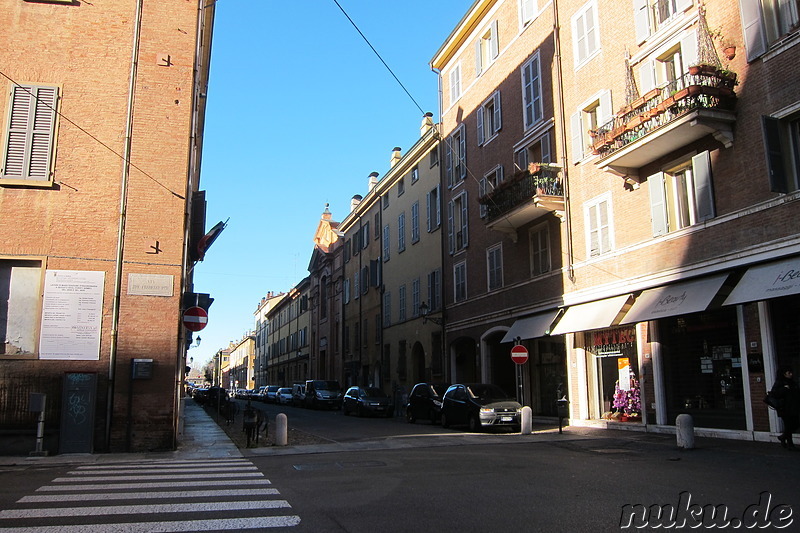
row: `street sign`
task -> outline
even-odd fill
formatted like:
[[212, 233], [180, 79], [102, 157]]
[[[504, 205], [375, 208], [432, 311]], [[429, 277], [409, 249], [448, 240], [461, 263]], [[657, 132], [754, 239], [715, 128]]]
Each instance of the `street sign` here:
[[519, 365], [526, 363], [528, 359], [528, 351], [526, 347], [522, 345], [514, 345], [511, 350], [511, 357], [513, 362]]
[[208, 321], [208, 314], [203, 308], [195, 306], [185, 310], [183, 316], [183, 325], [191, 331], [197, 332], [205, 328]]

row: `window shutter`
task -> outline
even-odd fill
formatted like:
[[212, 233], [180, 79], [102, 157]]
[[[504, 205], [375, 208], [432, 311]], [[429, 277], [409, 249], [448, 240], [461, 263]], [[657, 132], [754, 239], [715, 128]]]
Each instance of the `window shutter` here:
[[764, 27], [762, 23], [762, 19], [760, 3], [754, 0], [739, 0], [741, 20], [745, 41], [748, 62], [751, 62], [766, 52], [767, 48], [767, 42]]
[[642, 95], [655, 87], [655, 78], [653, 64], [650, 60], [643, 62], [642, 66], [639, 69], [639, 77], [641, 85], [641, 89]]
[[611, 120], [613, 114], [612, 109], [612, 104], [611, 91], [607, 90], [601, 94], [599, 102], [600, 103], [599, 108], [598, 126], [602, 126]]
[[542, 163], [551, 163], [550, 142], [550, 138], [549, 133], [543, 136], [540, 141], [542, 157]]
[[478, 38], [475, 44], [475, 61], [476, 77], [480, 76], [482, 69], [482, 55], [481, 51], [482, 47], [482, 38]]
[[462, 123], [460, 127], [459, 144], [459, 148], [460, 170], [461, 170], [459, 178], [463, 180], [466, 178], [466, 140], [465, 127]]
[[448, 204], [448, 231], [449, 253], [453, 254], [455, 250], [455, 239], [454, 216], [454, 202], [450, 201]]
[[500, 91], [499, 90], [494, 93], [494, 133], [498, 132], [502, 126], [501, 118], [502, 120]]
[[491, 58], [494, 59], [499, 55], [499, 29], [498, 20], [493, 20], [491, 27], [491, 33], [490, 50]]
[[666, 210], [666, 196], [664, 184], [664, 174], [660, 172], [648, 177], [647, 180], [650, 192], [650, 201], [653, 237], [657, 237], [668, 233], [668, 222]]
[[681, 60], [682, 58], [684, 72], [687, 72], [688, 67], [696, 65], [698, 60], [697, 37], [696, 31], [692, 31], [681, 40]]
[[650, 31], [649, 24], [649, 16], [647, 0], [633, 0], [634, 18], [636, 33], [636, 40], [638, 45], [644, 42], [649, 35]]
[[[486, 178], [482, 178], [479, 182], [479, 196], [483, 196], [487, 194], [487, 182]], [[479, 216], [482, 218], [486, 217], [488, 213], [488, 205], [481, 203], [480, 206]]]
[[483, 145], [484, 141], [484, 114], [486, 111], [486, 107], [482, 106], [477, 110], [476, 117], [477, 115], [477, 120], [478, 146]]
[[378, 260], [370, 260], [370, 283], [372, 287], [379, 287], [381, 282], [381, 278], [380, 263]]
[[432, 211], [431, 192], [426, 193], [427, 219], [427, 231], [430, 232], [432, 228], [431, 224], [432, 222]]
[[445, 138], [445, 171], [448, 187], [452, 187], [454, 181], [453, 176], [453, 158], [452, 147], [453, 137]]
[[441, 212], [439, 203], [441, 198], [441, 189], [440, 184], [437, 184], [436, 189], [436, 194], [432, 206], [436, 215], [435, 224], [437, 228], [441, 225]]
[[781, 145], [780, 122], [778, 119], [767, 116], [762, 116], [762, 127], [764, 136], [765, 148], [767, 159], [770, 184], [770, 190], [774, 192], [784, 193], [788, 193], [787, 179], [782, 150]]
[[584, 138], [582, 128], [581, 112], [578, 112], [571, 115], [570, 119], [571, 129], [571, 139], [572, 149], [575, 155], [574, 161], [580, 161], [583, 157], [583, 140]]
[[695, 192], [697, 207], [698, 221], [704, 221], [713, 218], [715, 215], [712, 176], [709, 152], [705, 151], [693, 157], [692, 158], [693, 172]]
[[45, 181], [50, 180], [50, 172], [56, 114], [55, 110], [58, 98], [58, 91], [57, 87], [15, 86], [11, 94], [12, 98], [5, 151], [4, 167], [2, 173], [3, 178]]
[[461, 207], [462, 213], [461, 220], [462, 226], [463, 246], [465, 249], [468, 245], [469, 240], [468, 235], [468, 198], [467, 193], [465, 190], [462, 194], [462, 200]]
[[693, 0], [676, 0], [676, 9], [678, 12], [682, 12], [687, 10], [692, 7], [693, 3]]

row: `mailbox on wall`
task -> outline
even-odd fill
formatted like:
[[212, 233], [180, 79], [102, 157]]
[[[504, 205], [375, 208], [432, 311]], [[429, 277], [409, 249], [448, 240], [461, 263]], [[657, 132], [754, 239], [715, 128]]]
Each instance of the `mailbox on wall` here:
[[132, 359], [132, 364], [131, 379], [135, 380], [146, 379], [152, 379], [153, 369], [153, 359]]

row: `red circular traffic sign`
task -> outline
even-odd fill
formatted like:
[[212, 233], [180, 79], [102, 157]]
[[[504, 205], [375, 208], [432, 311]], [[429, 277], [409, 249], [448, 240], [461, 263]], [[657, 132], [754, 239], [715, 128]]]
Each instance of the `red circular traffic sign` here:
[[526, 363], [528, 359], [528, 351], [526, 347], [522, 345], [514, 345], [511, 350], [511, 357], [513, 362], [519, 365]]
[[183, 325], [191, 331], [197, 332], [205, 328], [208, 321], [208, 314], [203, 308], [196, 306], [195, 307], [191, 307], [185, 310], [183, 316]]

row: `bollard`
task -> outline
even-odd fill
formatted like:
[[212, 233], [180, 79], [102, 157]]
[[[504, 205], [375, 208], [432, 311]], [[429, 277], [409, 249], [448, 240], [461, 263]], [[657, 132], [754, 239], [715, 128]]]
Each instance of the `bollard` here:
[[559, 434], [563, 433], [563, 422], [565, 418], [569, 420], [569, 400], [566, 399], [566, 395], [560, 399], [556, 401], [557, 407], [557, 413], [559, 421]]
[[521, 410], [521, 434], [525, 435], [532, 433], [532, 409], [528, 406], [524, 406]]
[[676, 419], [676, 425], [677, 447], [685, 449], [694, 449], [694, 425], [692, 416], [688, 414], [679, 414]]
[[278, 446], [286, 446], [288, 443], [288, 420], [287, 415], [283, 413], [279, 413], [276, 417], [275, 422], [276, 427], [276, 431], [275, 444]]

